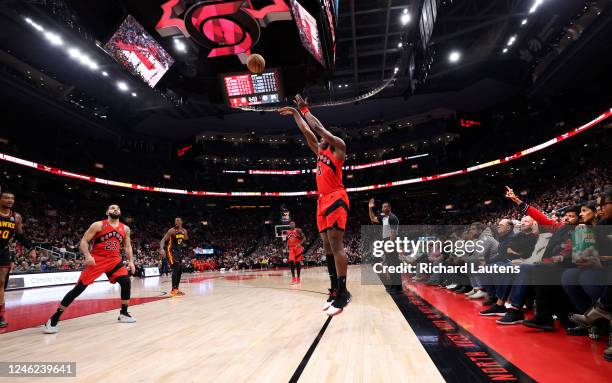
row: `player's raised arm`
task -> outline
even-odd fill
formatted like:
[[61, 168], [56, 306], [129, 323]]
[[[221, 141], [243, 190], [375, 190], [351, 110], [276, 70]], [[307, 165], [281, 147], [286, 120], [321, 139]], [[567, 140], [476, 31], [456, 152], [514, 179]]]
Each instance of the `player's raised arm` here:
[[371, 223], [375, 224], [379, 224], [379, 221], [373, 210], [375, 206], [375, 202], [374, 198], [371, 198], [368, 203], [368, 210]]
[[296, 123], [304, 136], [309, 147], [315, 154], [318, 154], [318, 142], [316, 137], [308, 125], [304, 120], [300, 114], [295, 108], [291, 107], [284, 107], [277, 110], [282, 115], [287, 116], [292, 115]]
[[314, 132], [322, 137], [322, 138], [333, 146], [338, 154], [343, 158], [346, 150], [346, 144], [341, 138], [334, 135], [326, 129], [323, 125], [309, 110], [307, 101], [303, 99], [300, 95], [296, 95], [295, 100], [296, 104], [300, 110], [309, 126]]

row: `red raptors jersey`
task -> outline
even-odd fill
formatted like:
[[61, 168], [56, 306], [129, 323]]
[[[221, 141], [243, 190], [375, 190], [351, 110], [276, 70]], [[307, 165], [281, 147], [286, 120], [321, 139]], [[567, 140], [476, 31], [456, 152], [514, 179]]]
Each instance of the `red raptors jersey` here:
[[91, 251], [92, 256], [97, 257], [103, 257], [107, 258], [112, 257], [121, 257], [121, 247], [126, 236], [125, 227], [123, 223], [119, 222], [117, 227], [112, 227], [107, 219], [102, 222], [102, 227], [101, 231], [97, 233], [93, 240], [93, 247]]
[[296, 229], [293, 230], [288, 230], [287, 233], [287, 239], [288, 245], [291, 249], [292, 248], [298, 247], [302, 239], [302, 237]]
[[327, 149], [321, 149], [318, 156], [317, 165], [316, 181], [317, 185], [318, 193], [322, 195], [328, 194], [335, 191], [344, 189], [342, 181], [342, 168], [344, 161], [336, 158], [331, 150], [329, 145]]

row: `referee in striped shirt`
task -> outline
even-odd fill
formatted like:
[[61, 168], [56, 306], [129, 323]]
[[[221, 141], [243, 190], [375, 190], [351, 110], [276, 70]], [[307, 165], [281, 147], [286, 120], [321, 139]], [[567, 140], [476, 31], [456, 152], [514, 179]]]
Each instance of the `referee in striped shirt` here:
[[[395, 241], [397, 234], [399, 224], [399, 220], [396, 215], [391, 212], [391, 205], [388, 201], [383, 203], [379, 214], [375, 214], [374, 210], [375, 206], [375, 201], [373, 198], [369, 200], [369, 216], [372, 224], [382, 225], [382, 236], [384, 241], [388, 240]], [[395, 273], [386, 274], [383, 280], [386, 290], [390, 293], [401, 293], [402, 290], [401, 274]], [[397, 252], [393, 252], [385, 255], [384, 264], [388, 266], [399, 266], [400, 263]]]

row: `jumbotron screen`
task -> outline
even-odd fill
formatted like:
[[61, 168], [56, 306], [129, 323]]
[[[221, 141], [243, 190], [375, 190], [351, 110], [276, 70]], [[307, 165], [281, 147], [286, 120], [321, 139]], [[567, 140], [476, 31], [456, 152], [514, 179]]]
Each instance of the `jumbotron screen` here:
[[233, 108], [278, 103], [284, 98], [283, 94], [279, 71], [276, 69], [268, 69], [260, 74], [254, 74], [249, 72], [233, 74], [222, 75], [222, 79], [225, 92], [229, 106]]
[[325, 66], [322, 45], [320, 39], [317, 22], [315, 18], [301, 5], [295, 0], [291, 0], [291, 5], [293, 14], [299, 33], [303, 45], [321, 65]]
[[152, 36], [145, 31], [141, 24], [136, 21], [132, 16], [128, 15], [127, 17], [103, 48], [134, 75], [139, 77], [151, 87], [154, 87], [174, 63], [174, 59], [166, 52]]

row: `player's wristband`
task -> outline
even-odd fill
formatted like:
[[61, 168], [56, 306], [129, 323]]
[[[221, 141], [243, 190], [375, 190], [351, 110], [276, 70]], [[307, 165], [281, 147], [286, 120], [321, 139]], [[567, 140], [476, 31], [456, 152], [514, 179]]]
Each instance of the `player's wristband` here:
[[300, 111], [304, 116], [305, 114], [310, 112], [309, 108], [306, 106], [304, 106], [300, 108]]

